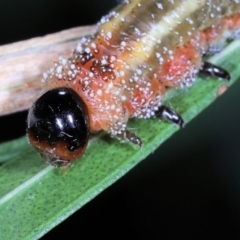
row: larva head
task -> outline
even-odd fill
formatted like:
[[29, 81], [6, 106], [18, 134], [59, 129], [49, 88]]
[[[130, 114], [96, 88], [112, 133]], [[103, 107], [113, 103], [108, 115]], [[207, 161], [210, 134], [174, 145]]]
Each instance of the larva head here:
[[89, 119], [86, 105], [76, 92], [69, 88], [55, 88], [57, 89], [50, 90], [41, 96], [33, 105], [29, 111], [27, 122], [27, 134], [30, 142], [40, 153], [42, 155], [46, 162], [58, 167], [65, 167], [70, 165], [76, 159], [83, 155], [88, 142], [89, 132]]

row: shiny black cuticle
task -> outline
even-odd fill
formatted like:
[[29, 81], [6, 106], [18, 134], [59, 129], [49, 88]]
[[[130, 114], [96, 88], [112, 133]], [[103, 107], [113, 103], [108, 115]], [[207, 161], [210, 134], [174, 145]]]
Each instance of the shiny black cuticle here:
[[44, 94], [36, 101], [32, 107], [29, 112], [27, 123], [27, 131], [32, 133], [35, 139], [40, 142], [45, 141], [49, 145], [54, 145], [58, 142], [64, 142], [68, 147], [68, 151], [75, 151], [76, 149], [83, 148], [87, 144], [89, 132], [89, 122], [87, 109], [85, 104], [83, 101], [75, 91], [69, 88], [55, 88], [57, 89], [50, 90]]

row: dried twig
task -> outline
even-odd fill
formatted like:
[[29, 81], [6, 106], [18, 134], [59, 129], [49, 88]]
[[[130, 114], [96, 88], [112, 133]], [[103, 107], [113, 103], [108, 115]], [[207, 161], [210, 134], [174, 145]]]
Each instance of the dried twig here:
[[70, 56], [72, 50], [76, 47], [77, 43], [81, 37], [92, 34], [96, 26], [88, 26], [86, 27], [79, 27], [44, 36], [45, 37], [39, 37], [24, 41], [0, 46], [0, 115], [3, 115], [23, 110], [28, 109], [34, 101], [41, 93], [41, 80], [43, 72], [49, 69], [58, 58], [59, 56], [68, 57]]

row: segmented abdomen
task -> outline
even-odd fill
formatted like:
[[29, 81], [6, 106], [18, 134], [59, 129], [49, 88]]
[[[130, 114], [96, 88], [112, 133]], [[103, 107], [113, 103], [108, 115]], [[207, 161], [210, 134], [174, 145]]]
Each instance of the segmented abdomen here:
[[60, 59], [56, 66], [44, 75], [43, 84], [46, 90], [61, 86], [68, 86], [77, 91], [87, 105], [90, 117], [90, 127], [92, 132], [103, 129], [109, 132], [114, 136], [124, 131], [129, 117], [150, 118], [161, 104], [167, 87], [187, 86], [191, 84], [201, 66], [203, 54], [210, 54], [220, 50], [225, 45], [226, 39], [238, 37], [240, 26], [240, 2], [236, 0], [184, 0], [180, 1], [172, 0], [125, 0], [123, 4], [118, 7], [108, 15], [102, 18], [95, 33], [91, 38], [82, 40], [74, 51], [72, 57], [68, 59]]

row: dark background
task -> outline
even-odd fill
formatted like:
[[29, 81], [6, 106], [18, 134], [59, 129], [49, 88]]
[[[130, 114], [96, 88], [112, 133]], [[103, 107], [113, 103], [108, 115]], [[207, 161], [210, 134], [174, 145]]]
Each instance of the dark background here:
[[[213, 104], [194, 120], [163, 144], [160, 148], [121, 179], [65, 221], [43, 237], [44, 240], [65, 236], [69, 239], [95, 239], [100, 237], [106, 239], [239, 239], [240, 215], [240, 107], [240, 82], [238, 82]], [[92, 24], [98, 21], [102, 15], [116, 5], [117, 1], [113, 0], [57, 0], [34, 0], [9, 1], [0, 0], [0, 45], [47, 34], [76, 26]], [[21, 136], [25, 134], [25, 122], [27, 111], [0, 118], [0, 142]]]

